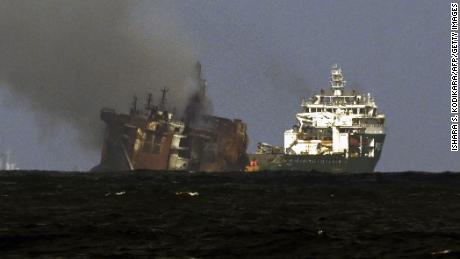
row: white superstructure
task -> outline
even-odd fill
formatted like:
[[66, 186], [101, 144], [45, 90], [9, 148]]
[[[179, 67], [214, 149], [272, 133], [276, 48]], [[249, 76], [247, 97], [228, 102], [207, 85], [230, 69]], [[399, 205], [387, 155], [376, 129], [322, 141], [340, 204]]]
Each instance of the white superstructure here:
[[315, 95], [309, 99], [302, 101], [302, 112], [296, 114], [296, 118], [298, 122], [293, 128], [285, 131], [284, 136], [284, 153], [292, 155], [317, 155], [342, 154], [347, 157], [374, 157], [376, 152], [381, 151], [385, 134], [385, 115], [377, 113], [378, 108], [374, 100], [370, 94], [363, 95], [354, 90], [350, 91], [344, 90], [346, 83], [343, 76], [342, 70], [338, 65], [334, 65], [331, 70], [331, 80], [330, 78], [331, 89], [328, 91], [321, 90], [320, 94]]

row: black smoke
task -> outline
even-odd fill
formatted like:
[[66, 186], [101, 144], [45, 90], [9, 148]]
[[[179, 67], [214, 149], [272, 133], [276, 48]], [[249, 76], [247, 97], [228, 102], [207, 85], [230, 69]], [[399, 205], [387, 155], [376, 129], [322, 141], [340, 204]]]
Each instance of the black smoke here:
[[213, 107], [212, 106], [212, 102], [207, 95], [207, 83], [205, 79], [203, 79], [202, 70], [201, 64], [198, 62], [195, 67], [195, 81], [199, 82], [199, 87], [190, 97], [187, 103], [185, 110], [184, 117], [184, 121], [188, 124], [192, 126], [198, 126], [201, 122], [202, 116], [207, 115], [211, 115]]
[[16, 97], [12, 105], [21, 105], [26, 107], [36, 115], [37, 121], [46, 121], [39, 124], [43, 132], [51, 133], [55, 124], [68, 123], [79, 130], [81, 143], [88, 148], [99, 148], [103, 124], [99, 118], [99, 110], [103, 107], [112, 107], [121, 112], [127, 112], [132, 95], [142, 96], [150, 91], [156, 97], [160, 97], [160, 89], [167, 86], [169, 107], [176, 107], [178, 111], [183, 111], [190, 95], [199, 86], [194, 73], [196, 58], [192, 47], [185, 41], [172, 5], [168, 2], [109, 0], [1, 0], [0, 5], [0, 85], [7, 88]]

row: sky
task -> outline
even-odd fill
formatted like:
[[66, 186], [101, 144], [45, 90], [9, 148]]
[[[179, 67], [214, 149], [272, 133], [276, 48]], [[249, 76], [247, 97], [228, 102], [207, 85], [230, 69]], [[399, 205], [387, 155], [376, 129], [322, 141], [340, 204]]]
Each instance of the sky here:
[[[157, 29], [171, 28], [167, 41], [156, 43], [155, 47], [160, 50], [177, 41], [191, 49], [194, 57], [202, 62], [204, 75], [208, 82], [208, 93], [213, 102], [215, 115], [241, 119], [247, 123], [250, 142], [249, 151], [254, 151], [258, 141], [282, 145], [284, 131], [295, 124], [295, 113], [300, 111], [300, 98], [307, 97], [329, 87], [330, 67], [337, 62], [342, 68], [349, 88], [372, 94], [375, 98], [380, 111], [387, 116], [387, 137], [376, 171], [460, 171], [459, 153], [450, 152], [450, 52], [450, 1], [324, 1], [289, 0], [285, 1], [255, 0], [211, 1], [164, 1], [159, 5], [151, 1], [130, 1], [129, 15], [132, 22], [143, 35], [155, 35]], [[11, 150], [14, 160], [22, 169], [87, 170], [98, 163], [101, 151], [89, 149], [79, 142], [79, 128], [63, 119], [54, 124], [52, 137], [43, 129], [41, 121], [55, 116], [36, 111], [35, 106], [26, 104], [32, 100], [11, 87], [0, 87], [0, 116], [2, 123], [0, 150]], [[129, 95], [125, 100], [117, 100], [119, 112], [127, 111], [130, 99]], [[163, 21], [148, 18], [156, 15], [167, 17], [168, 23], [159, 25]], [[103, 130], [103, 123], [94, 126], [99, 132]], [[98, 99], [101, 108], [110, 104]], [[98, 110], [88, 116], [100, 116]]]

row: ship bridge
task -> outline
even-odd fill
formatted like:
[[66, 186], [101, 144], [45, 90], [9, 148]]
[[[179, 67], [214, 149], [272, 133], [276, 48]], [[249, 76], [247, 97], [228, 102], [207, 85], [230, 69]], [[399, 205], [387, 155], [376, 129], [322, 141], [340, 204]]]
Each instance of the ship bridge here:
[[330, 85], [330, 90], [322, 90], [317, 94], [308, 99], [304, 99], [301, 104], [302, 112], [295, 114], [298, 124], [293, 126], [293, 128], [285, 131], [285, 139], [284, 143], [285, 152], [289, 154], [332, 154], [341, 153], [347, 156], [374, 156], [376, 146], [374, 135], [379, 135], [384, 136], [385, 132], [385, 116], [378, 113], [378, 108], [373, 97], [370, 94], [364, 95], [355, 90], [345, 90], [346, 83], [341, 67], [336, 64], [331, 68]]

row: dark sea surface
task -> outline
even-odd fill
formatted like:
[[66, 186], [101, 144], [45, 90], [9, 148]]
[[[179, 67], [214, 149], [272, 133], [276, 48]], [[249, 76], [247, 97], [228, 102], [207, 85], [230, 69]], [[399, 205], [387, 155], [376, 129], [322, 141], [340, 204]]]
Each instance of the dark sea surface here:
[[460, 258], [460, 174], [449, 173], [435, 174], [409, 172], [411, 173], [341, 175], [282, 172], [245, 174], [241, 173], [163, 173], [142, 171], [133, 173], [101, 173], [0, 172], [0, 257], [7, 258], [208, 258]]

